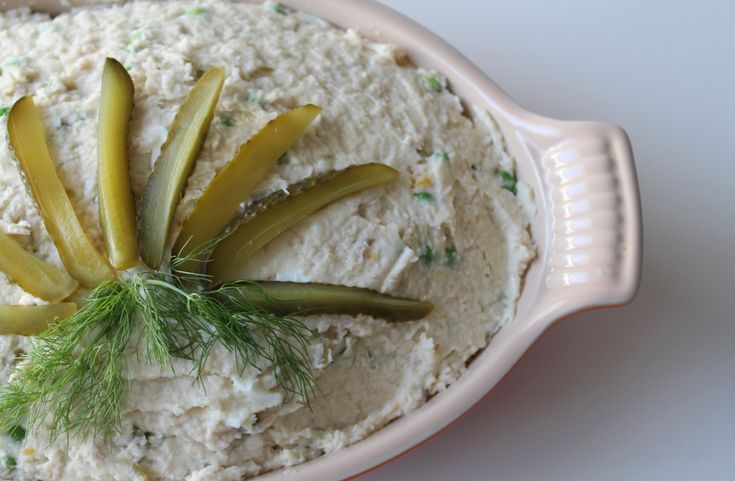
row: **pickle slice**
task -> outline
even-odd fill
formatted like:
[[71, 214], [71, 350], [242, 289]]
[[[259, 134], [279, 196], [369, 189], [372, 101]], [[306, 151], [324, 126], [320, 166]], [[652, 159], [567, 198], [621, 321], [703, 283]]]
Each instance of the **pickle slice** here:
[[374, 163], [348, 167], [344, 170], [332, 172], [306, 180], [254, 203], [246, 211], [245, 218], [233, 232], [219, 243], [210, 257], [207, 272], [215, 283], [230, 279], [233, 270], [273, 239], [314, 212], [343, 197], [385, 183], [398, 177], [398, 171], [386, 165]]
[[174, 119], [143, 194], [138, 213], [138, 247], [141, 258], [151, 268], [156, 269], [161, 266], [167, 238], [176, 208], [209, 129], [213, 115], [225, 78], [225, 68], [213, 68], [204, 74], [196, 83], [180, 107]]
[[52, 322], [68, 318], [76, 312], [77, 308], [76, 304], [72, 303], [58, 303], [60, 304], [38, 305], [0, 305], [0, 335], [18, 335], [31, 336], [39, 334], [47, 329]]
[[[280, 157], [288, 151], [320, 113], [322, 109], [314, 105], [306, 105], [292, 110], [277, 117], [270, 122], [240, 147], [233, 158], [213, 179], [207, 187], [184, 222], [173, 250], [177, 256], [184, 257], [213, 239], [222, 231], [237, 212], [241, 203], [248, 199], [255, 187], [260, 183]], [[176, 268], [181, 271], [195, 272], [200, 270], [200, 264], [195, 259]]]
[[311, 315], [322, 314], [351, 315], [364, 314], [392, 321], [409, 321], [425, 318], [434, 308], [432, 303], [390, 296], [368, 289], [327, 284], [267, 281], [247, 282], [227, 284], [219, 288], [220, 295], [230, 302], [251, 304], [278, 315]]
[[23, 249], [21, 245], [4, 233], [0, 231], [0, 270], [14, 280], [25, 291], [39, 298], [52, 302], [57, 302], [66, 298], [77, 289], [78, 283], [66, 273], [43, 261]]
[[61, 259], [70, 274], [85, 287], [93, 288], [104, 280], [115, 278], [115, 272], [104, 257], [97, 251], [84, 231], [80, 223], [65, 189], [57, 174], [51, 155], [46, 144], [44, 128], [40, 114], [31, 97], [23, 97], [14, 104], [8, 116], [8, 136], [10, 145], [24, 174], [26, 182], [39, 210], [47, 230], [58, 250]]
[[106, 58], [102, 78], [98, 133], [98, 186], [100, 221], [108, 257], [112, 265], [118, 269], [127, 269], [136, 265], [139, 259], [137, 247], [135, 210], [133, 195], [131, 187], [127, 149], [127, 139], [130, 119], [133, 106], [134, 88], [133, 83], [125, 68], [116, 59]]

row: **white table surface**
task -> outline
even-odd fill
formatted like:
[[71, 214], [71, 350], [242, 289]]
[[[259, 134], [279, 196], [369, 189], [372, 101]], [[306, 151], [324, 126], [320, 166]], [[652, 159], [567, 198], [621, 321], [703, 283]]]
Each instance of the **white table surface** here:
[[583, 480], [587, 481], [656, 480], [735, 480], [735, 26], [735, 2], [662, 0], [383, 0], [388, 4], [438, 33], [465, 54], [521, 104], [540, 113], [565, 119], [610, 121], [626, 128], [632, 140], [640, 179], [644, 214], [644, 271], [641, 290], [635, 303], [625, 308], [576, 316], [553, 327], [475, 409], [444, 433], [412, 453], [362, 478], [366, 481]]

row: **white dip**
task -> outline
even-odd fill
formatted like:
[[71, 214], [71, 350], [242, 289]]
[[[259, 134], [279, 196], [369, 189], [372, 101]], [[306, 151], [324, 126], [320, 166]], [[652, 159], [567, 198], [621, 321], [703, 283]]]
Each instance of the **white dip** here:
[[[81, 10], [51, 18], [24, 10], [0, 15], [0, 107], [8, 107], [22, 95], [32, 95], [42, 113], [59, 172], [85, 229], [103, 250], [97, 212], [96, 135], [101, 70], [105, 56], [118, 58], [129, 70], [136, 87], [130, 149], [134, 187], [139, 197], [175, 112], [202, 70], [224, 65], [227, 77], [211, 130], [176, 216], [175, 230], [213, 175], [230, 159], [235, 149], [276, 115], [301, 104], [314, 103], [325, 109], [303, 138], [255, 192], [257, 197], [323, 171], [370, 162], [388, 163], [402, 173], [394, 183], [353, 196], [317, 213], [267, 246], [241, 272], [250, 278], [324, 282], [351, 285], [434, 302], [437, 307], [425, 321], [392, 324], [365, 316], [324, 316], [305, 319], [321, 333], [312, 348], [320, 391], [309, 411], [277, 390], [272, 374], [249, 369], [241, 376], [228, 352], [215, 352], [204, 372], [205, 393], [188, 374], [190, 367], [180, 362], [175, 374], [138, 363], [130, 354], [132, 386], [125, 399], [122, 429], [109, 446], [103, 439], [49, 444], [43, 429], [16, 445], [5, 434], [0, 441], [0, 466], [7, 455], [16, 459], [17, 468], [3, 472], [7, 478], [29, 480], [233, 480], [297, 463], [346, 447], [423, 404], [429, 396], [445, 389], [461, 375], [468, 361], [513, 314], [525, 269], [534, 251], [527, 229], [528, 189], [519, 183], [517, 196], [503, 188], [495, 170], [513, 170], [513, 161], [503, 150], [503, 139], [489, 116], [473, 108], [474, 123], [465, 116], [459, 99], [446, 90], [443, 76], [406, 66], [397, 47], [368, 42], [352, 31], [342, 31], [313, 16], [266, 4], [259, 6], [210, 1], [196, 3], [172, 1]], [[4, 141], [0, 146], [0, 228], [46, 261], [59, 265], [58, 256]], [[0, 376], [6, 380], [16, 355], [32, 346], [28, 338], [6, 335], [0, 338]], [[40, 302], [0, 274], [0, 304], [31, 304]]]

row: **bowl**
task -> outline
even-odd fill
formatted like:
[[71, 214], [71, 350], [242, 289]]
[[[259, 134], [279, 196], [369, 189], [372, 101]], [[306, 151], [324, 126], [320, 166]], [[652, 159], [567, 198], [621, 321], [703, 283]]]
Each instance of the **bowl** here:
[[[259, 481], [331, 481], [354, 477], [386, 462], [414, 447], [451, 423], [489, 392], [542, 333], [558, 320], [585, 310], [622, 305], [632, 300], [638, 290], [641, 265], [641, 222], [639, 193], [630, 143], [623, 129], [605, 123], [560, 121], [531, 113], [517, 104], [473, 64], [440, 38], [395, 11], [371, 0], [283, 0], [285, 5], [315, 14], [341, 27], [354, 29], [371, 40], [399, 45], [415, 65], [441, 71], [448, 79], [451, 90], [465, 102], [485, 107], [494, 118], [505, 136], [508, 152], [516, 159], [518, 178], [533, 189], [537, 208], [530, 227], [539, 253], [527, 274], [515, 318], [501, 329], [486, 349], [475, 358], [457, 382], [413, 412], [397, 420], [365, 439], [342, 450], [293, 467], [285, 468], [258, 476]], [[29, 5], [36, 10], [57, 13], [75, 5], [110, 2], [55, 0], [1, 0], [0, 9]]]

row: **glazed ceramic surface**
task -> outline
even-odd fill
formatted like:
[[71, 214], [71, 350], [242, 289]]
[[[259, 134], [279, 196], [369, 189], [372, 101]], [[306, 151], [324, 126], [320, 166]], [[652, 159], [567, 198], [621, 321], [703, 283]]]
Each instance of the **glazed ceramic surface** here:
[[[586, 309], [619, 305], [631, 301], [638, 288], [640, 273], [641, 235], [640, 203], [631, 147], [624, 131], [612, 125], [593, 122], [566, 122], [543, 117], [524, 110], [456, 50], [428, 31], [388, 8], [368, 0], [291, 0], [282, 2], [291, 7], [311, 12], [341, 27], [355, 29], [370, 39], [400, 45], [415, 65], [442, 71], [449, 80], [451, 89], [466, 102], [483, 106], [494, 116], [505, 136], [508, 152], [516, 159], [519, 178], [533, 188], [537, 209], [532, 224], [532, 233], [537, 244], [538, 256], [528, 272], [515, 319], [502, 328], [489, 345], [470, 365], [459, 381], [418, 409], [351, 447], [300, 465], [262, 475], [257, 479], [265, 481], [327, 481], [349, 478], [378, 465], [413, 447], [450, 423], [473, 405], [499, 381], [542, 332], [557, 320]], [[5, 9], [27, 4], [40, 11], [58, 12], [76, 5], [96, 2], [36, 0], [2, 0], [0, 6]]]

